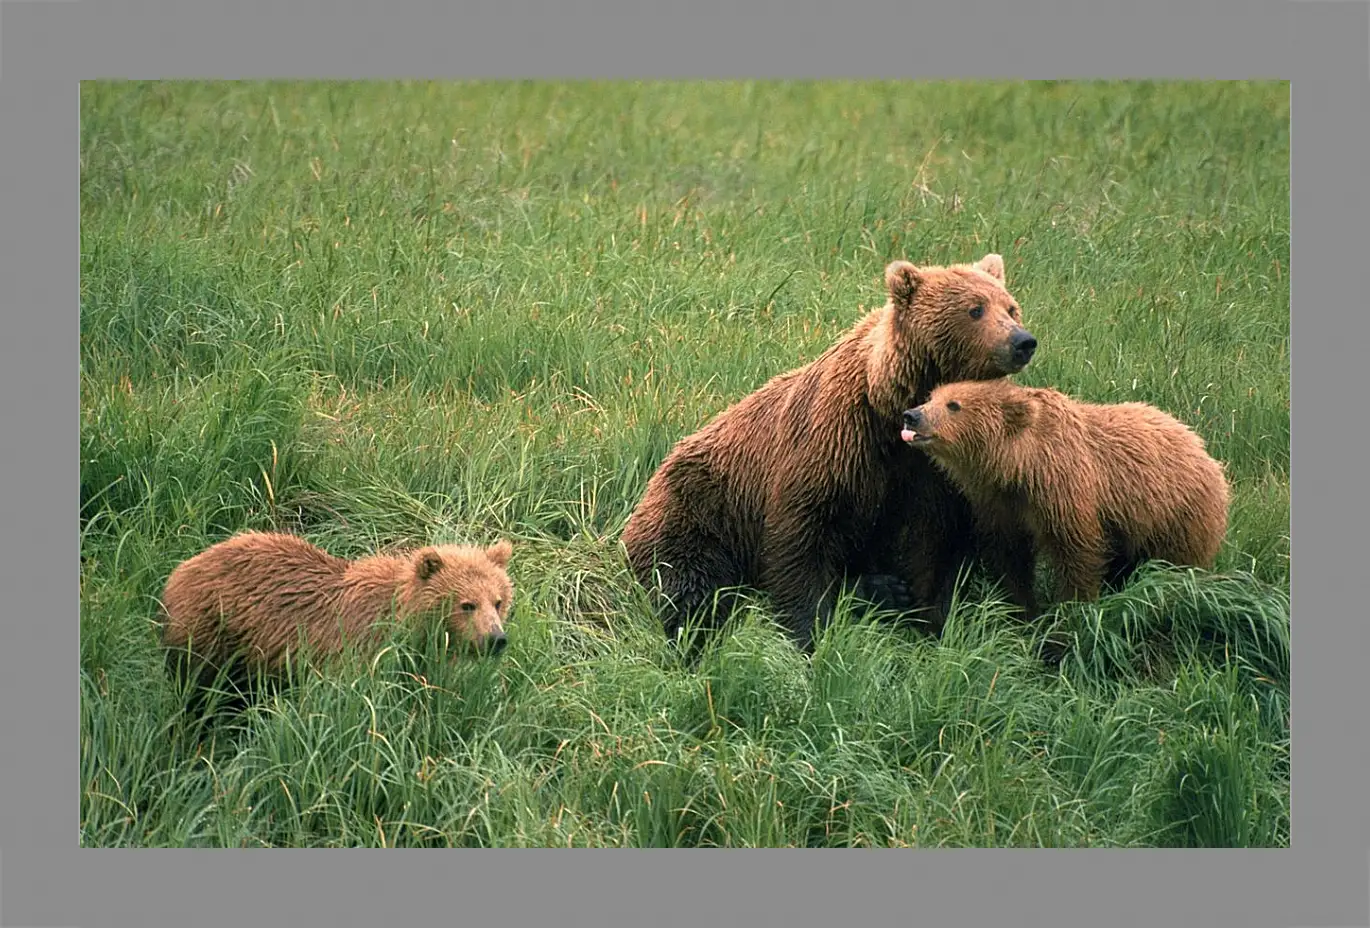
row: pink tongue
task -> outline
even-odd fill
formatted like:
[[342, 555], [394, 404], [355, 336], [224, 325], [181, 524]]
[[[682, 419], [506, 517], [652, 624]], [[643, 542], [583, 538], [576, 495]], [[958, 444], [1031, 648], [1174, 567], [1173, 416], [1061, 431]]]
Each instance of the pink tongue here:
[[902, 439], [906, 442], [911, 442], [916, 438], [916, 434], [913, 430], [907, 429], [902, 429], [900, 434]]

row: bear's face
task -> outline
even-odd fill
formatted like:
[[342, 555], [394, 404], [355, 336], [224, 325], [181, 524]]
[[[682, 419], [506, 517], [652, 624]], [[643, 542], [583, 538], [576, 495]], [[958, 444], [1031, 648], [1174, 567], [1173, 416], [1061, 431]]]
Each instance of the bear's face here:
[[894, 261], [886, 268], [886, 280], [896, 325], [902, 328], [913, 341], [929, 348], [943, 378], [953, 380], [975, 380], [995, 378], [1018, 372], [1030, 362], [1037, 345], [1035, 337], [1023, 326], [1020, 306], [1004, 287], [1004, 262], [998, 254], [989, 254], [973, 265], [919, 268], [906, 261]]
[[1032, 411], [1028, 395], [1005, 378], [993, 380], [957, 382], [938, 386], [923, 405], [904, 411], [901, 438], [910, 445], [918, 448], [938, 459], [956, 462], [972, 455], [981, 456], [988, 450], [1002, 448], [1031, 424]]
[[415, 553], [412, 560], [412, 572], [406, 591], [406, 612], [412, 616], [438, 616], [443, 620], [446, 630], [458, 643], [493, 653], [501, 651], [507, 642], [504, 625], [511, 607], [513, 591], [506, 569], [512, 548], [506, 539], [486, 548], [451, 545], [426, 547]]

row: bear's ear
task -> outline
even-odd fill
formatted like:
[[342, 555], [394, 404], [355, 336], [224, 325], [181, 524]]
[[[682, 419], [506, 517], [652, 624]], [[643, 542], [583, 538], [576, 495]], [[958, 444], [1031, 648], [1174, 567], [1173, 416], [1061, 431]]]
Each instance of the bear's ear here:
[[507, 566], [512, 552], [512, 545], [506, 538], [486, 548], [485, 552], [487, 557], [494, 563], [502, 568]]
[[885, 280], [890, 298], [896, 307], [904, 307], [909, 305], [922, 281], [922, 273], [916, 266], [906, 260], [897, 260], [888, 264], [885, 273]]
[[443, 561], [436, 549], [430, 547], [423, 549], [416, 554], [415, 559], [417, 576], [422, 581], [426, 581], [439, 571], [443, 565]]
[[1005, 267], [1002, 255], [991, 253], [984, 256], [975, 266], [979, 269], [987, 273], [1001, 282], [1005, 281]]

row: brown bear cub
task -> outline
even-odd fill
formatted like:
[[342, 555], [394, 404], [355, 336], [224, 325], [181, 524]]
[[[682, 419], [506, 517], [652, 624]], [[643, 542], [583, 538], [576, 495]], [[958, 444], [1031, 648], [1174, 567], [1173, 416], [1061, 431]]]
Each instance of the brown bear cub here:
[[1021, 370], [1030, 361], [1037, 342], [1022, 324], [1019, 306], [1004, 286], [1004, 260], [993, 253], [976, 263], [930, 268], [894, 260], [884, 271], [888, 299], [810, 364], [775, 377], [675, 445], [650, 480], [622, 535], [629, 561], [640, 582], [663, 597], [663, 620], [671, 637], [691, 615], [703, 619], [717, 598], [715, 625], [737, 604], [730, 592], [746, 586], [766, 592], [801, 647], [811, 648], [814, 621], [829, 618], [841, 583], [853, 580], [854, 592], [888, 608], [936, 607], [946, 601], [970, 533], [968, 504], [933, 466], [898, 439], [901, 413], [945, 380], [992, 378]]
[[278, 675], [301, 640], [317, 653], [334, 655], [350, 642], [373, 648], [381, 640], [382, 623], [392, 619], [419, 629], [430, 619], [441, 621], [457, 644], [496, 654], [506, 643], [504, 625], [512, 600], [512, 586], [505, 570], [513, 548], [506, 539], [486, 548], [453, 545], [431, 546], [401, 556], [373, 556], [351, 561], [329, 554], [301, 538], [289, 534], [246, 532], [214, 545], [177, 566], [165, 584], [162, 641], [177, 672], [195, 669], [203, 682], [219, 667], [246, 666]]
[[1059, 599], [1094, 600], [1105, 585], [1117, 588], [1146, 559], [1211, 570], [1226, 534], [1229, 491], [1222, 466], [1207, 453], [1202, 438], [1172, 416], [1144, 403], [1101, 405], [1077, 401], [1055, 390], [1025, 387], [1003, 380], [946, 384], [934, 390], [926, 403], [905, 412], [902, 440], [926, 453], [968, 497], [980, 528], [1000, 542], [983, 552], [991, 566], [1003, 575], [1011, 599], [1031, 617], [1038, 613], [1033, 588], [1034, 564], [1038, 551], [1056, 568]]

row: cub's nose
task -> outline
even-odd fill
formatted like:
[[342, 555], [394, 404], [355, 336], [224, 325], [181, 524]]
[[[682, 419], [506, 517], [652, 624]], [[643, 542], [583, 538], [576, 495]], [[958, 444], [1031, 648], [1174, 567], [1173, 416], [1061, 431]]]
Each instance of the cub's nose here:
[[903, 411], [903, 421], [906, 428], [912, 429], [916, 429], [923, 423], [923, 414], [921, 408], [914, 408]]
[[489, 653], [493, 655], [498, 654], [504, 650], [507, 645], [507, 636], [501, 631], [487, 636], [485, 644]]

